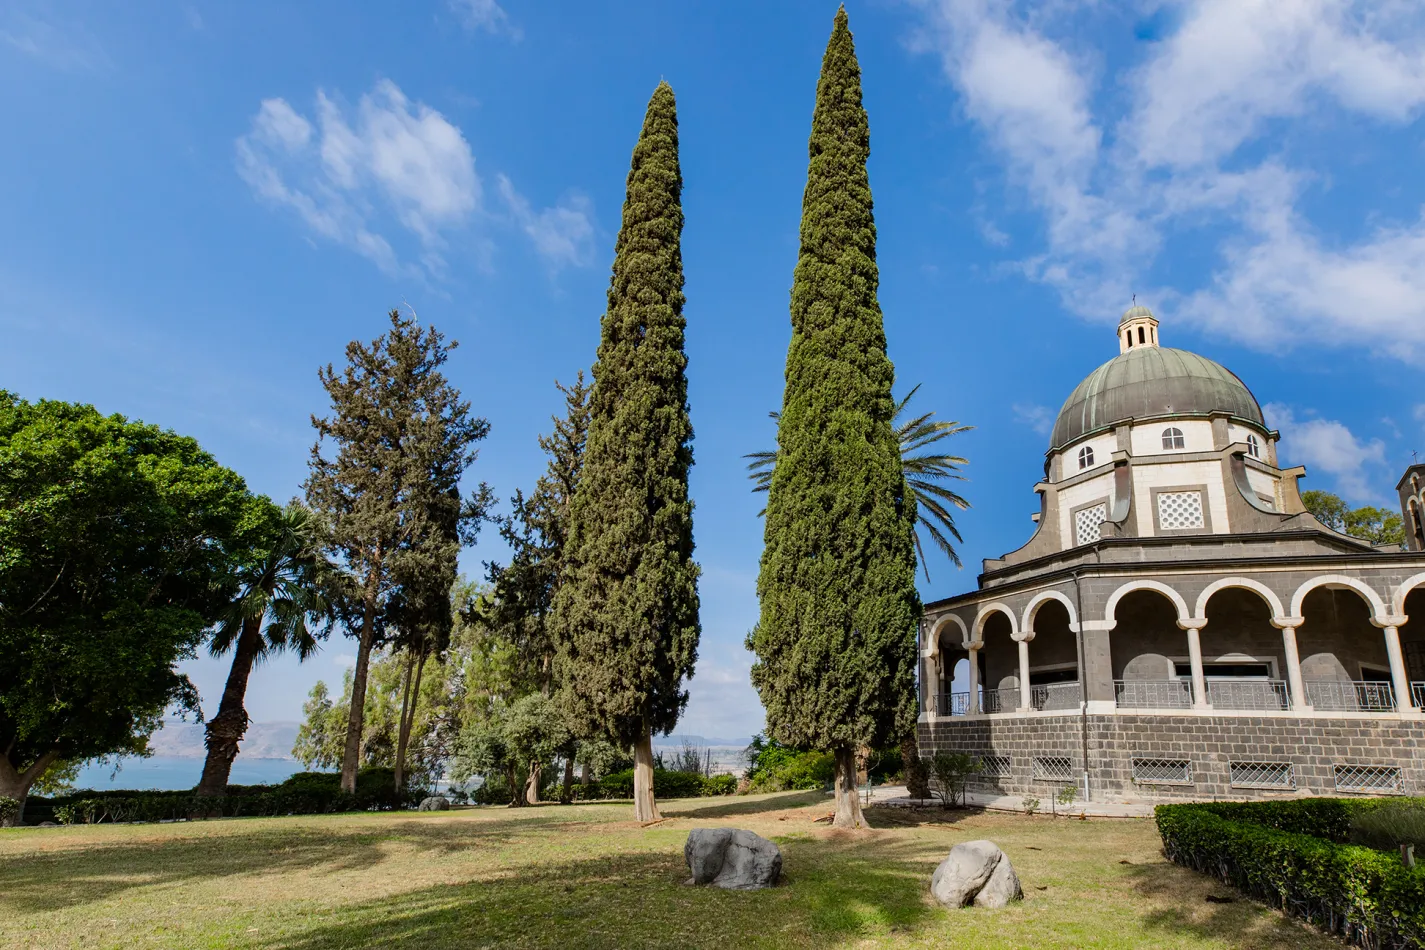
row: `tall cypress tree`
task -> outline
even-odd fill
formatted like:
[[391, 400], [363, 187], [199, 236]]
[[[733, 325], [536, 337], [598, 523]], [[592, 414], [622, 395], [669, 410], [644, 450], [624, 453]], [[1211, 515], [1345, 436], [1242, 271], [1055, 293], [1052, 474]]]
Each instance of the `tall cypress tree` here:
[[864, 826], [855, 793], [856, 749], [898, 738], [914, 724], [915, 629], [920, 607], [914, 584], [914, 504], [908, 496], [891, 419], [893, 378], [877, 296], [876, 236], [867, 169], [869, 132], [852, 38], [844, 8], [838, 12], [822, 66], [809, 146], [810, 160], [791, 303], [792, 334], [778, 432], [778, 451], [765, 518], [765, 544], [758, 585], [762, 614], [747, 643], [758, 657], [751, 674], [766, 709], [769, 735], [786, 744], [834, 752], [836, 760], [836, 827]]
[[652, 96], [633, 157], [595, 367], [584, 465], [572, 504], [565, 579], [556, 597], [556, 623], [562, 639], [559, 676], [572, 723], [587, 737], [607, 737], [635, 750], [635, 812], [641, 822], [659, 818], [652, 787], [652, 733], [671, 731], [688, 699], [681, 683], [692, 674], [700, 630], [688, 479], [692, 458], [684, 346], [681, 179], [675, 97], [670, 86], [661, 82]]

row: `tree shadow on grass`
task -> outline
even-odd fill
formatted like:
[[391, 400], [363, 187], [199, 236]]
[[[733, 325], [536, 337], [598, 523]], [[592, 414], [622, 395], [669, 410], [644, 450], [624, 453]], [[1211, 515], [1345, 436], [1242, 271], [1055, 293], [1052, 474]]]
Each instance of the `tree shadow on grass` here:
[[[1133, 865], [1128, 868], [1131, 885], [1137, 893], [1163, 909], [1146, 911], [1142, 917], [1143, 927], [1168, 933], [1189, 935], [1204, 940], [1224, 941], [1234, 946], [1280, 950], [1314, 950], [1318, 948], [1339, 948], [1342, 944], [1314, 927], [1271, 908], [1210, 877], [1165, 861]], [[1208, 896], [1227, 898], [1230, 902], [1208, 902]]]
[[680, 853], [665, 851], [602, 854], [523, 868], [518, 873], [457, 885], [430, 888], [346, 907], [322, 920], [303, 918], [279, 936], [264, 938], [235, 933], [213, 935], [236, 945], [278, 950], [332, 950], [360, 946], [441, 950], [479, 946], [524, 947], [654, 947], [833, 946], [870, 936], [911, 932], [939, 912], [925, 900], [925, 884], [931, 866], [917, 842], [888, 838], [798, 839], [782, 843], [788, 875], [779, 887], [751, 893], [684, 885], [688, 872]]
[[320, 819], [254, 819], [252, 829], [220, 827], [215, 834], [199, 833], [141, 840], [99, 839], [90, 844], [7, 856], [0, 864], [0, 916], [57, 910], [106, 900], [134, 888], [253, 874], [274, 874], [318, 868], [327, 873], [372, 869], [387, 858], [379, 844], [396, 840], [434, 853], [433, 860], [442, 852], [474, 847], [507, 847], [520, 834], [542, 831], [525, 817], [475, 821], [411, 821], [374, 825], [328, 823]]
[[666, 818], [681, 818], [706, 819], [756, 814], [806, 807], [811, 805], [826, 804], [829, 810], [833, 806], [829, 798], [820, 790], [813, 790], [772, 794], [763, 796], [713, 799], [717, 804], [710, 804], [710, 799], [685, 799], [660, 803], [660, 810]]

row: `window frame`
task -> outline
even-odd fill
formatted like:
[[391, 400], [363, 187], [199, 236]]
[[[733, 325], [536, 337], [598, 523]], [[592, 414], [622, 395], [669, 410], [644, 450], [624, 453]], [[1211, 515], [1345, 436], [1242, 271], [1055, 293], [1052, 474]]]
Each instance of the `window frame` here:
[[1185, 451], [1185, 434], [1178, 426], [1169, 426], [1162, 431], [1161, 436], [1162, 447], [1163, 451]]
[[1255, 434], [1248, 433], [1245, 440], [1248, 446], [1248, 455], [1253, 458], [1261, 460], [1260, 447], [1260, 442]]
[[[1155, 535], [1162, 536], [1209, 534], [1213, 532], [1210, 504], [1211, 498], [1205, 483], [1190, 485], [1156, 486], [1151, 489], [1150, 500]], [[1203, 518], [1203, 526], [1199, 528], [1164, 528], [1161, 521], [1159, 506], [1159, 495], [1165, 493], [1170, 494], [1197, 491], [1201, 498]]]
[[1092, 445], [1083, 445], [1077, 454], [1079, 472], [1095, 467], [1095, 454]]

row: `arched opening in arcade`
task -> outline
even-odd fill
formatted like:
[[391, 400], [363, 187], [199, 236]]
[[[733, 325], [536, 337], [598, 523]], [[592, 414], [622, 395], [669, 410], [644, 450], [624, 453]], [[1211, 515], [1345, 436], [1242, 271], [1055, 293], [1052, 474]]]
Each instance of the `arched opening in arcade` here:
[[[1207, 700], [1214, 708], [1248, 710], [1282, 710], [1291, 707], [1282, 632], [1272, 625], [1273, 608], [1259, 592], [1246, 587], [1226, 587], [1213, 593], [1206, 604], [1205, 615], [1208, 622], [1199, 633]], [[1191, 679], [1190, 665], [1185, 661], [1176, 665], [1179, 676]]]
[[1118, 706], [1130, 708], [1190, 708], [1192, 704], [1190, 667], [1186, 678], [1179, 673], [1180, 668], [1190, 662], [1187, 633], [1178, 626], [1179, 612], [1173, 601], [1160, 591], [1151, 588], [1129, 591], [1116, 604], [1113, 617], [1115, 624], [1109, 634], [1110, 656], [1115, 700]]
[[1031, 615], [1028, 628], [1033, 634], [1027, 645], [1028, 675], [1031, 691], [1031, 707], [1037, 710], [1078, 709], [1082, 699], [1082, 678], [1080, 673], [1077, 639], [1070, 626], [1070, 615], [1065, 604], [1055, 598], [1038, 604]]
[[1300, 612], [1304, 622], [1296, 633], [1306, 702], [1317, 711], [1388, 711], [1396, 708], [1389, 659], [1381, 629], [1371, 623], [1372, 605], [1361, 592], [1349, 586], [1322, 584], [1311, 589], [1302, 600]]
[[1020, 677], [1018, 644], [1013, 637], [1013, 622], [1007, 613], [997, 609], [984, 619], [981, 631], [983, 645], [979, 651], [981, 668], [981, 711], [988, 713], [1012, 712], [1020, 706]]
[[1407, 677], [1411, 684], [1411, 704], [1418, 709], [1425, 708], [1425, 584], [1409, 591], [1404, 600], [1404, 613], [1408, 618], [1406, 623], [1399, 629], [1402, 651]]

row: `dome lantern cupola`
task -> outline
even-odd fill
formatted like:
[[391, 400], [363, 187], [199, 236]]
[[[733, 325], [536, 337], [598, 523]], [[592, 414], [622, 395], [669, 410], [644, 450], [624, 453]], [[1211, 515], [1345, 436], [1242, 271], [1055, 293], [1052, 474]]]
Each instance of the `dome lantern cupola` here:
[[1138, 347], [1155, 347], [1159, 346], [1157, 333], [1158, 321], [1147, 307], [1140, 305], [1134, 305], [1123, 314], [1118, 329], [1120, 353], [1126, 353]]

